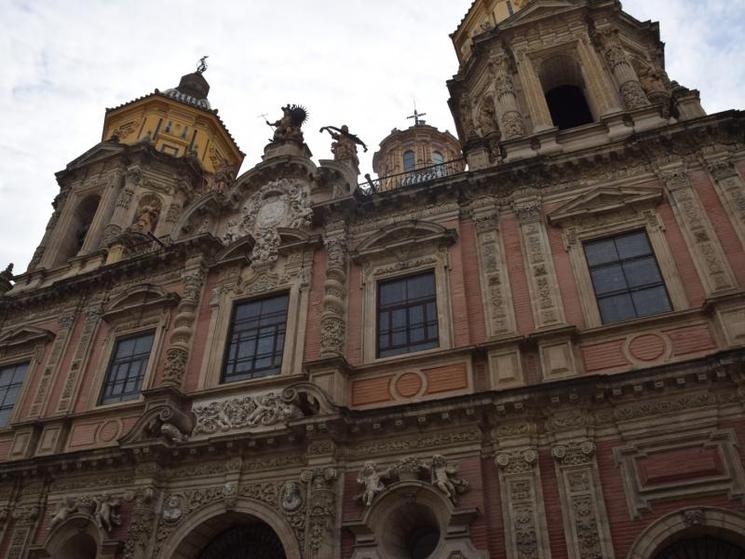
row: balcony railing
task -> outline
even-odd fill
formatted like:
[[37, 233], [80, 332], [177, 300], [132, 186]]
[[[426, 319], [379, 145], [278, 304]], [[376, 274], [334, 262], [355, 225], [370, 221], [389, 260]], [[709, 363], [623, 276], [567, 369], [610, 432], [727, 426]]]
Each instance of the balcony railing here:
[[359, 184], [359, 188], [367, 194], [374, 194], [380, 192], [390, 191], [424, 183], [438, 179], [462, 173], [465, 171], [466, 163], [464, 159], [458, 159], [439, 164], [421, 168], [393, 175], [372, 179], [369, 174], [365, 176], [367, 180]]

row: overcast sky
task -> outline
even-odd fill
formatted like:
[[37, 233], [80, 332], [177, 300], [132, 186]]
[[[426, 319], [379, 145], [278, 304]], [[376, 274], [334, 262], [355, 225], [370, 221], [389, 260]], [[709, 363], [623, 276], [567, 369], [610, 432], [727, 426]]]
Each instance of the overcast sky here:
[[[346, 124], [372, 147], [362, 161], [362, 173], [371, 172], [371, 156], [381, 139], [395, 127], [406, 128], [415, 103], [430, 124], [455, 132], [447, 104], [446, 80], [457, 71], [457, 62], [449, 37], [473, 0], [212, 0], [0, 0], [2, 70], [0, 74], [0, 269], [14, 261], [16, 274], [25, 270], [52, 211], [50, 204], [58, 190], [53, 174], [100, 140], [104, 110], [153, 91], [175, 86], [182, 74], [193, 71], [200, 56], [209, 54], [210, 99], [246, 155], [242, 173], [257, 163], [271, 133], [259, 115], [266, 113], [275, 121], [284, 103], [303, 103], [311, 114], [305, 137], [316, 159], [330, 157], [330, 140], [317, 132], [321, 126]], [[745, 0], [626, 0], [623, 7], [640, 20], [659, 19], [666, 47], [669, 76], [687, 86], [701, 90], [704, 107], [710, 112], [745, 107]]]

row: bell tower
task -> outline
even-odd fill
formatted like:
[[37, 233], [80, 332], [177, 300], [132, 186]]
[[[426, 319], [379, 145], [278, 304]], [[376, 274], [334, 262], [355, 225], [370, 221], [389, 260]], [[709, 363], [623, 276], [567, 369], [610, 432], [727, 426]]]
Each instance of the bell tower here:
[[476, 169], [503, 162], [571, 151], [617, 141], [642, 131], [705, 115], [696, 91], [691, 91], [670, 80], [665, 70], [664, 50], [657, 23], [639, 21], [622, 11], [620, 3], [610, 0], [476, 0], [452, 36], [460, 65], [458, 73], [448, 84], [451, 94], [450, 104], [464, 151], [471, 168]]

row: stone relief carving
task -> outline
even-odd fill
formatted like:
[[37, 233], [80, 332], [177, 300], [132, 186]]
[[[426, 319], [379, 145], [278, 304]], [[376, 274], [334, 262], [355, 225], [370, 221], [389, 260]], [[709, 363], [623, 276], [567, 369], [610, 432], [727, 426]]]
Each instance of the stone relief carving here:
[[251, 395], [215, 401], [197, 403], [191, 408], [196, 418], [193, 436], [202, 434], [209, 435], [236, 431], [259, 427], [268, 427], [283, 423], [303, 416], [302, 412], [294, 402], [294, 397], [290, 398], [284, 393], [271, 392], [256, 396]]
[[448, 462], [444, 456], [440, 455], [434, 455], [429, 465], [425, 466], [431, 475], [431, 482], [433, 486], [444, 494], [448, 498], [454, 502], [457, 502], [457, 496], [467, 491], [470, 485], [467, 480], [458, 479], [458, 469], [456, 465]]
[[299, 483], [291, 480], [286, 482], [282, 487], [280, 494], [280, 504], [283, 510], [288, 513], [292, 513], [295, 512], [302, 507], [304, 501], [302, 493], [302, 489]]
[[311, 226], [312, 211], [307, 185], [298, 181], [283, 178], [266, 184], [243, 203], [240, 213], [240, 218], [229, 221], [222, 237], [227, 244], [250, 234], [256, 241], [252, 256], [255, 264], [273, 264], [277, 260], [280, 241], [278, 227], [286, 227], [291, 229], [306, 230]]
[[105, 494], [98, 496], [67, 496], [64, 500], [59, 503], [57, 510], [50, 521], [49, 526], [50, 531], [67, 520], [72, 515], [78, 513], [83, 513], [92, 516], [97, 526], [108, 534], [117, 526], [121, 525], [121, 518], [119, 510], [121, 506], [121, 500], [109, 494]]

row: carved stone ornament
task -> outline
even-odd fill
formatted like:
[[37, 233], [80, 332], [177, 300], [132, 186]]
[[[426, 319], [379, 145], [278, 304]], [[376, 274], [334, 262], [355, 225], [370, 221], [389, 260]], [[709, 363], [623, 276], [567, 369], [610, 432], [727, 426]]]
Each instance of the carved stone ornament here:
[[304, 501], [302, 488], [299, 482], [291, 480], [286, 482], [282, 487], [280, 494], [280, 505], [285, 512], [290, 513], [296, 512], [298, 510], [303, 506]]
[[168, 497], [163, 507], [162, 516], [165, 522], [170, 523], [176, 522], [183, 516], [183, 498], [179, 495], [173, 494]]
[[271, 427], [303, 416], [302, 412], [294, 402], [295, 395], [286, 391], [282, 393], [271, 392], [260, 395], [249, 395], [212, 401], [196, 403], [192, 410], [196, 418], [193, 436], [202, 434], [209, 435], [232, 432], [260, 427]]
[[78, 513], [88, 514], [92, 516], [97, 526], [108, 534], [117, 526], [121, 525], [121, 517], [119, 511], [121, 504], [121, 500], [108, 494], [97, 496], [81, 496], [77, 497], [69, 496], [59, 503], [57, 510], [50, 521], [49, 526], [50, 531], [59, 525], [63, 524], [71, 515]]
[[253, 251], [253, 259], [258, 264], [270, 264], [276, 262], [280, 240], [277, 228], [284, 227], [292, 229], [305, 230], [310, 227], [312, 214], [308, 186], [298, 181], [283, 178], [267, 184], [247, 199], [241, 207], [238, 218], [228, 221], [226, 229], [222, 237], [224, 242], [229, 243], [249, 235], [253, 236], [256, 242]]
[[466, 492], [470, 486], [469, 482], [458, 478], [458, 469], [456, 465], [448, 462], [444, 456], [435, 454], [427, 468], [430, 472], [432, 485], [455, 503], [458, 495]]

